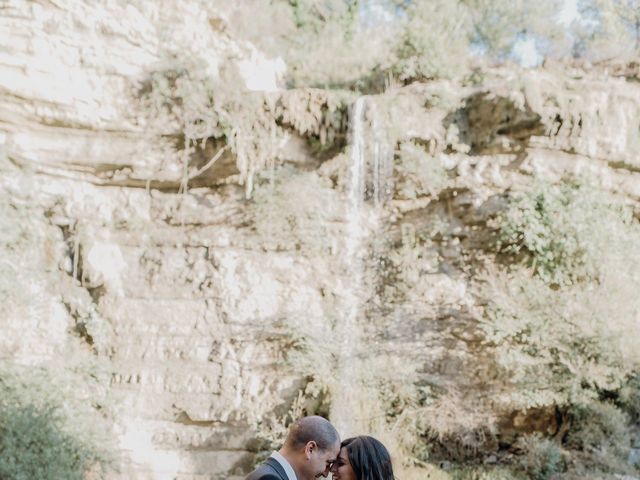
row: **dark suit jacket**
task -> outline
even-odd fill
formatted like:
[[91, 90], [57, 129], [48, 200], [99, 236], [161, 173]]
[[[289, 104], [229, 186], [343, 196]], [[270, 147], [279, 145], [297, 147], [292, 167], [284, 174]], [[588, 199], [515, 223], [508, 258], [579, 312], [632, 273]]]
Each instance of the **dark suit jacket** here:
[[286, 473], [278, 461], [271, 457], [268, 457], [266, 461], [247, 476], [245, 480], [288, 480]]

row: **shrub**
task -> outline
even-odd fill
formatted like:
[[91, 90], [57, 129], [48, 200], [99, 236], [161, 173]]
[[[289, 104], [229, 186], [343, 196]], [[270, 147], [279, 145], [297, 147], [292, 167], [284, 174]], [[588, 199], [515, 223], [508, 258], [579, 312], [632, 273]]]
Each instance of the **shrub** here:
[[429, 154], [417, 145], [411, 142], [404, 142], [400, 146], [396, 168], [397, 177], [400, 177], [396, 185], [396, 189], [401, 198], [412, 199], [426, 195], [436, 195], [444, 188], [449, 185], [450, 181], [446, 171], [438, 158]]
[[[379, 72], [393, 50], [395, 30], [390, 22], [378, 22], [373, 18], [363, 22], [367, 5], [357, 0], [276, 0], [269, 2], [246, 0], [232, 7], [236, 12], [229, 20], [236, 36], [247, 39], [271, 56], [283, 58], [287, 65], [287, 82], [289, 87], [308, 87], [353, 86], [362, 87], [362, 80], [373, 72]], [[361, 45], [368, 45], [366, 50]]]
[[582, 461], [587, 468], [596, 468], [600, 470], [621, 473], [625, 473], [629, 468], [625, 465], [631, 442], [629, 424], [629, 416], [610, 402], [597, 401], [584, 405], [571, 407], [570, 414], [572, 427], [567, 434], [566, 443], [568, 447], [587, 453]]
[[[640, 354], [635, 344], [640, 335], [637, 316], [640, 306], [638, 295], [640, 257], [632, 246], [640, 242], [640, 231], [631, 211], [610, 195], [584, 184], [575, 183], [554, 185], [537, 181], [531, 190], [514, 195], [512, 203], [500, 220], [500, 251], [519, 254], [525, 263], [508, 268], [493, 266], [486, 272], [479, 296], [487, 299], [484, 322], [487, 339], [495, 348], [498, 361], [504, 369], [506, 388], [498, 401], [511, 408], [527, 408], [553, 404], [563, 406], [571, 413], [566, 445], [578, 452], [573, 465], [587, 464], [603, 470], [625, 472], [623, 457], [629, 446], [629, 423], [626, 414], [613, 404], [601, 401], [602, 398], [619, 398], [622, 406], [633, 403], [633, 390], [629, 381], [640, 367]], [[551, 445], [538, 442], [527, 456], [530, 473], [536, 478], [547, 478], [555, 468], [555, 453]]]
[[64, 420], [54, 407], [39, 409], [31, 405], [16, 406], [3, 404], [0, 408], [0, 478], [8, 480], [24, 480], [36, 478], [47, 479], [83, 479], [85, 473], [96, 459], [93, 451], [71, 435], [64, 432]]
[[197, 140], [209, 137], [222, 137], [229, 125], [227, 114], [221, 107], [221, 96], [215, 95], [217, 86], [215, 81], [206, 71], [198, 60], [186, 60], [168, 59], [162, 67], [150, 73], [149, 77], [142, 86], [140, 93], [144, 109], [149, 113], [148, 120], [156, 133], [171, 135], [182, 131], [189, 140]]
[[640, 230], [627, 209], [610, 196], [583, 185], [571, 184], [551, 185], [538, 182], [530, 191], [515, 196], [505, 215], [500, 219], [501, 251], [524, 252], [530, 260], [531, 270], [521, 267], [491, 270], [486, 276], [481, 296], [489, 300], [485, 325], [489, 338], [501, 352], [502, 363], [513, 373], [516, 383], [525, 387], [519, 394], [535, 393], [542, 404], [580, 401], [585, 394], [592, 397], [599, 390], [618, 390], [640, 363], [640, 355], [630, 339], [639, 333], [636, 317], [640, 302], [636, 293], [640, 283], [638, 259], [630, 253], [640, 240]]
[[[186, 190], [189, 179], [202, 172], [203, 165], [189, 165], [190, 157], [199, 150], [203, 151], [208, 140], [223, 139], [236, 156], [236, 164], [240, 174], [239, 180], [246, 185], [247, 197], [251, 194], [254, 173], [265, 166], [274, 156], [281, 135], [275, 119], [275, 104], [269, 96], [261, 92], [250, 92], [237, 87], [242, 83], [232, 72], [221, 78], [215, 78], [205, 68], [206, 63], [195, 58], [190, 60], [167, 60], [165, 67], [152, 73], [140, 93], [142, 109], [153, 132], [157, 134], [181, 137], [181, 143], [174, 148], [183, 173], [182, 188]], [[205, 165], [212, 165], [218, 157], [214, 155]]]
[[495, 345], [499, 361], [509, 374], [509, 382], [515, 388], [504, 395], [503, 401], [521, 408], [554, 404], [582, 403], [597, 398], [600, 391], [616, 391], [622, 386], [629, 374], [640, 366], [640, 354], [631, 339], [640, 335], [633, 311], [640, 306], [636, 293], [637, 287], [623, 279], [617, 282], [606, 281], [602, 284], [566, 286], [555, 291], [524, 269], [516, 269], [510, 272], [495, 270], [485, 276], [482, 297], [489, 299], [484, 326], [488, 340]]
[[640, 308], [640, 299], [636, 293], [640, 284], [640, 258], [632, 246], [640, 242], [640, 231], [629, 210], [608, 195], [583, 185], [553, 185], [538, 183], [529, 191], [515, 196], [513, 202], [501, 220], [502, 251], [524, 252], [530, 260], [531, 270], [524, 266], [489, 269], [479, 295], [488, 300], [484, 325], [490, 342], [496, 346], [499, 360], [509, 374], [514, 390], [505, 395], [505, 401], [518, 403], [519, 408], [552, 404], [579, 404], [593, 400], [603, 391], [618, 391], [640, 364], [640, 355], [633, 339], [640, 335], [637, 314]]
[[[464, 73], [468, 67], [469, 52], [468, 27], [468, 12], [461, 2], [449, 2], [441, 0], [426, 2], [411, 2], [408, 8], [405, 22], [391, 62], [394, 73], [401, 79], [407, 81], [413, 79], [426, 79], [442, 77], [452, 77]], [[448, 47], [442, 49], [443, 44]]]
[[495, 467], [469, 467], [453, 470], [451, 473], [451, 479], [454, 480], [525, 480], [525, 477], [520, 473], [511, 468], [502, 466], [497, 466]]
[[[254, 175], [274, 163], [280, 148], [287, 141], [287, 130], [294, 130], [308, 140], [314, 151], [322, 151], [344, 144], [347, 127], [347, 107], [351, 94], [344, 92], [329, 92], [315, 89], [275, 92], [249, 91], [242, 87], [243, 81], [232, 68], [215, 78], [205, 67], [205, 62], [185, 55], [185, 59], [168, 59], [163, 67], [151, 73], [139, 92], [141, 108], [150, 132], [171, 139], [173, 143], [168, 161], [177, 163], [183, 174], [181, 189], [186, 189], [190, 179], [201, 174], [218, 160], [224, 148], [229, 148], [235, 156], [239, 182], [246, 186], [247, 198], [252, 195]], [[210, 154], [206, 146], [226, 144]], [[189, 164], [194, 159], [200, 163]]]
[[640, 373], [634, 373], [620, 391], [620, 403], [624, 411], [629, 415], [631, 419], [636, 425], [640, 425]]
[[33, 374], [24, 369], [19, 370], [4, 368], [0, 373], [0, 478], [7, 480], [48, 479], [84, 479], [87, 471], [92, 470], [96, 473], [109, 462], [103, 451], [97, 447], [97, 441], [91, 437], [91, 419], [85, 416], [82, 421], [87, 424], [80, 425], [77, 419], [72, 421], [68, 406], [62, 406], [66, 399], [63, 391], [52, 387], [46, 379], [49, 373], [44, 371]]
[[325, 253], [332, 248], [329, 239], [333, 237], [330, 229], [337, 228], [336, 221], [341, 213], [339, 200], [329, 181], [320, 177], [314, 173], [297, 173], [290, 168], [282, 168], [273, 171], [271, 175], [267, 172], [259, 178], [250, 208], [251, 215], [254, 220], [255, 227], [260, 239], [272, 248], [286, 250], [301, 250], [305, 253]]
[[576, 183], [563, 183], [556, 185], [538, 181], [530, 190], [515, 195], [508, 209], [499, 219], [500, 233], [498, 247], [500, 251], [513, 254], [524, 253], [528, 254], [531, 266], [538, 276], [548, 283], [569, 284], [582, 280], [598, 279], [609, 265], [604, 260], [618, 260], [629, 256], [635, 241], [640, 237], [637, 223], [633, 222], [632, 211], [610, 195], [584, 184]]
[[520, 446], [525, 450], [525, 454], [521, 459], [521, 465], [523, 469], [532, 480], [545, 480], [549, 478], [554, 474], [563, 470], [564, 464], [561, 451], [558, 445], [553, 440], [542, 438], [537, 435], [529, 435], [521, 439]]

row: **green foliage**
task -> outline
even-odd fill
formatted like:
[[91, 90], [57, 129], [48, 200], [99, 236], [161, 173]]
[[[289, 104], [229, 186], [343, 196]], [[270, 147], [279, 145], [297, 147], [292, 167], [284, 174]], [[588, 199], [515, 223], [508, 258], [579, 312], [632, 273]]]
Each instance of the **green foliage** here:
[[[234, 72], [227, 72], [226, 76], [215, 78], [204, 68], [204, 62], [185, 56], [184, 60], [168, 60], [168, 66], [152, 73], [148, 82], [141, 90], [141, 104], [152, 131], [157, 134], [182, 137], [182, 143], [176, 146], [177, 159], [183, 171], [183, 188], [187, 188], [188, 180], [201, 172], [202, 165], [189, 165], [191, 156], [199, 150], [203, 151], [208, 139], [223, 139], [236, 156], [236, 162], [240, 175], [240, 181], [246, 185], [247, 195], [251, 194], [254, 173], [265, 166], [274, 157], [281, 135], [276, 120], [274, 99], [267, 94], [260, 92], [250, 92], [237, 87], [243, 83]], [[215, 154], [207, 164], [215, 162], [217, 158]]]
[[566, 443], [568, 447], [589, 453], [589, 466], [598, 468], [605, 471], [625, 471], [624, 465], [630, 446], [629, 417], [611, 402], [598, 401], [583, 405], [575, 406], [570, 410], [572, 426], [567, 435]]
[[244, 17], [243, 21], [236, 20], [236, 31], [272, 54], [284, 58], [288, 67], [289, 87], [354, 87], [358, 89], [383, 88], [389, 72], [405, 81], [417, 78], [451, 77], [465, 71], [469, 53], [467, 13], [459, 2], [450, 2], [445, 0], [408, 2], [392, 0], [303, 0], [287, 1], [282, 0], [271, 3], [265, 14], [248, 21], [257, 5], [240, 7], [238, 17]]
[[39, 319], [43, 317], [48, 306], [45, 291], [56, 278], [57, 265], [53, 262], [55, 252], [55, 231], [43, 223], [44, 213], [41, 208], [31, 205], [27, 196], [35, 187], [33, 182], [25, 176], [17, 174], [10, 169], [4, 158], [0, 158], [0, 174], [2, 178], [0, 182], [0, 296], [4, 299], [0, 304], [0, 319], [6, 321], [10, 319]]
[[394, 53], [395, 57], [391, 62], [393, 71], [401, 79], [405, 80], [418, 78], [427, 79], [442, 77], [452, 77], [465, 73], [468, 66], [469, 55], [468, 20], [468, 12], [460, 2], [443, 0], [411, 2], [407, 12], [407, 19], [404, 24]]
[[234, 37], [248, 40], [270, 56], [283, 58], [287, 65], [288, 87], [347, 87], [362, 90], [374, 87], [377, 92], [388, 83], [390, 74], [404, 81], [442, 77], [455, 77], [468, 71], [471, 64], [483, 59], [491, 62], [518, 59], [514, 47], [523, 41], [533, 41], [541, 57], [562, 57], [571, 56], [602, 59], [637, 50], [640, 43], [639, 9], [637, 0], [578, 0], [579, 15], [569, 26], [560, 22], [562, 11], [567, 7], [562, 0], [544, 0], [536, 2], [505, 0], [275, 0], [268, 2], [260, 0], [246, 0], [227, 7], [230, 27]]
[[146, 108], [154, 114], [149, 119], [157, 133], [173, 134], [177, 131], [183, 132], [188, 139], [197, 140], [211, 136], [216, 137], [222, 136], [229, 124], [226, 113], [218, 102], [221, 100], [214, 95], [216, 85], [194, 59], [191, 63], [185, 59], [166, 62], [167, 66], [151, 73], [147, 83], [143, 87], [142, 93]]
[[[484, 324], [488, 339], [494, 346], [511, 387], [498, 400], [516, 409], [553, 404], [568, 406], [571, 427], [566, 435], [566, 447], [581, 453], [572, 464], [607, 472], [626, 472], [625, 459], [630, 443], [629, 418], [623, 409], [634, 415], [637, 391], [633, 384], [636, 373], [640, 368], [640, 356], [633, 339], [640, 337], [640, 327], [637, 322], [640, 259], [633, 247], [640, 241], [640, 230], [629, 209], [612, 196], [582, 183], [552, 185], [539, 181], [528, 191], [515, 195], [503, 216], [499, 219], [500, 251], [514, 254], [526, 264], [507, 269], [496, 267], [485, 275], [482, 297], [488, 299]], [[532, 478], [547, 478], [560, 468], [558, 448], [547, 440], [525, 439], [527, 453], [523, 465]], [[619, 406], [600, 400], [604, 394], [619, 396]]]
[[66, 398], [63, 391], [54, 387], [48, 379], [50, 372], [31, 369], [14, 369], [3, 368], [0, 374], [0, 478], [8, 480], [47, 479], [84, 479], [89, 469], [98, 474], [109, 460], [90, 433], [93, 428], [90, 417], [84, 417], [81, 425], [78, 419], [72, 420], [72, 415], [78, 415], [79, 411], [69, 412], [69, 405], [63, 405]]
[[485, 454], [484, 448], [495, 438], [494, 420], [490, 412], [474, 410], [473, 406], [451, 387], [450, 391], [442, 393], [429, 392], [425, 402], [415, 409], [410, 409], [401, 416], [409, 427], [402, 437], [406, 445], [411, 447], [409, 451], [414, 459], [420, 461], [439, 461], [443, 460], [461, 463], [477, 460]]
[[273, 165], [280, 148], [287, 140], [287, 129], [292, 129], [307, 139], [316, 150], [324, 150], [344, 143], [347, 129], [347, 107], [352, 95], [346, 92], [331, 92], [315, 89], [301, 89], [276, 93], [248, 91], [240, 86], [244, 83], [232, 70], [220, 77], [213, 77], [204, 67], [203, 61], [185, 59], [169, 61], [168, 66], [152, 73], [141, 91], [141, 105], [152, 132], [175, 139], [173, 155], [169, 160], [178, 164], [183, 173], [182, 189], [186, 189], [190, 179], [200, 174], [218, 160], [223, 150], [216, 151], [211, 158], [205, 158], [207, 144], [226, 144], [235, 156], [240, 182], [245, 184], [247, 196], [251, 196], [255, 174], [269, 165]]
[[[279, 0], [270, 3], [268, 7], [259, 1], [245, 2], [236, 7], [235, 23], [236, 33], [248, 39], [274, 56], [284, 57], [288, 68], [289, 85], [326, 87], [349, 86], [360, 88], [370, 83], [372, 76], [385, 77], [389, 72], [404, 81], [456, 76], [465, 73], [480, 54], [489, 61], [502, 61], [517, 58], [513, 47], [523, 41], [533, 41], [541, 57], [584, 56], [595, 59], [639, 49], [640, 37], [637, 0], [580, 0], [578, 7], [582, 15], [568, 27], [559, 21], [566, 2], [559, 0], [545, 0], [537, 2], [498, 0], [415, 0], [410, 2], [398, 0]], [[261, 15], [253, 15], [257, 8], [264, 10]]]
[[450, 183], [447, 172], [438, 158], [426, 152], [424, 149], [412, 142], [404, 142], [400, 146], [396, 168], [396, 174], [397, 178], [396, 185], [397, 194], [404, 199], [414, 199], [426, 195], [430, 195], [435, 196]]
[[537, 435], [529, 435], [521, 439], [520, 446], [524, 449], [525, 453], [520, 462], [523, 469], [532, 480], [546, 480], [556, 473], [562, 471], [564, 467], [564, 463], [561, 450], [557, 443], [549, 439], [542, 438]]
[[454, 480], [525, 480], [524, 476], [510, 468], [501, 466], [494, 467], [467, 467], [454, 470], [451, 473], [451, 479]]
[[320, 177], [314, 173], [297, 173], [288, 167], [262, 173], [258, 180], [250, 209], [257, 233], [262, 240], [271, 248], [286, 250], [301, 250], [308, 254], [326, 254], [332, 247], [329, 241], [336, 233], [337, 226], [335, 222], [339, 217], [341, 206], [336, 192], [329, 181]]
[[[270, 55], [283, 58], [287, 65], [287, 82], [289, 87], [332, 87], [357, 85], [363, 79], [382, 69], [393, 45], [393, 25], [384, 23], [375, 25], [363, 20], [363, 11], [367, 2], [360, 0], [276, 0], [269, 3], [247, 0], [234, 6], [236, 12], [232, 25], [235, 34], [249, 40]], [[256, 10], [262, 11], [258, 16]], [[367, 45], [366, 50], [361, 47]]]
[[521, 267], [489, 270], [482, 288], [482, 297], [488, 299], [484, 324], [488, 340], [496, 346], [499, 361], [509, 374], [515, 388], [504, 400], [525, 407], [540, 405], [590, 402], [602, 391], [617, 391], [640, 365], [640, 354], [631, 339], [640, 335], [637, 319], [640, 303], [637, 293], [640, 283], [639, 267], [640, 259], [632, 246], [640, 242], [640, 232], [629, 211], [606, 194], [585, 186], [537, 184], [528, 192], [515, 196], [511, 205], [500, 221], [502, 249], [518, 253], [526, 252], [533, 270]]
[[488, 340], [496, 345], [499, 361], [509, 373], [516, 389], [508, 394], [508, 402], [522, 407], [585, 402], [596, 397], [599, 391], [619, 389], [627, 376], [640, 366], [640, 355], [630, 339], [639, 334], [633, 310], [639, 307], [637, 296], [632, 292], [637, 291], [637, 285], [613, 283], [589, 287], [575, 286], [552, 290], [544, 282], [522, 270], [516, 270], [511, 273], [496, 271], [487, 275], [484, 294], [489, 301], [485, 326]]
[[461, 3], [466, 7], [470, 21], [470, 36], [472, 44], [488, 53], [492, 58], [505, 59], [512, 56], [514, 44], [520, 40], [529, 37], [540, 40], [537, 44], [538, 48], [545, 43], [549, 43], [561, 36], [562, 27], [558, 22], [550, 21], [563, 8], [563, 2], [558, 0], [544, 0], [533, 3], [525, 0], [462, 0]]
[[609, 257], [619, 257], [625, 255], [638, 237], [639, 233], [637, 224], [633, 223], [631, 211], [609, 195], [581, 184], [567, 184], [553, 185], [539, 181], [528, 191], [515, 195], [506, 213], [500, 218], [500, 234], [498, 246], [502, 252], [517, 254], [525, 251], [529, 256], [531, 265], [537, 275], [547, 283], [570, 284], [580, 280], [597, 279], [603, 272], [603, 252], [607, 252]]
[[571, 28], [572, 40], [572, 54], [576, 56], [585, 57], [592, 60], [604, 60], [624, 55], [632, 55], [640, 50], [640, 2], [636, 0], [578, 0], [577, 5], [579, 16], [573, 23]]
[[640, 426], [640, 373], [636, 373], [630, 377], [621, 390], [619, 401], [623, 409], [630, 417], [632, 422]]
[[348, 124], [348, 107], [353, 97], [347, 92], [329, 92], [318, 89], [297, 89], [281, 93], [276, 104], [276, 115], [278, 123], [286, 127], [291, 127], [302, 136], [308, 139], [317, 150], [326, 150], [338, 144], [344, 143]]
[[72, 480], [84, 478], [84, 473], [94, 459], [93, 453], [74, 438], [61, 431], [62, 421], [55, 409], [37, 410], [31, 405], [16, 407], [3, 405], [0, 409], [0, 477], [9, 480], [17, 480], [37, 478], [48, 479], [63, 478]]
[[[337, 0], [296, 0], [290, 2], [295, 19], [296, 29], [286, 36], [284, 54], [289, 70], [288, 74], [292, 86], [310, 86], [327, 87], [354, 84], [360, 79], [383, 66], [390, 53], [390, 47], [393, 43], [392, 31], [386, 25], [366, 26], [361, 20], [361, 9], [365, 2], [355, 0], [351, 1]], [[367, 45], [366, 50], [361, 47]]]

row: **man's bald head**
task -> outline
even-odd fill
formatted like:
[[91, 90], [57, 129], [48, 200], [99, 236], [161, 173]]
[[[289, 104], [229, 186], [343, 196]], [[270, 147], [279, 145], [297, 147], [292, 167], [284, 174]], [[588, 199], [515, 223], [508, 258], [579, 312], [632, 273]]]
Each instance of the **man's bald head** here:
[[299, 480], [312, 480], [327, 476], [340, 451], [340, 442], [338, 432], [327, 420], [319, 416], [308, 416], [295, 421], [290, 427], [286, 440], [279, 453], [289, 462]]
[[320, 450], [326, 450], [339, 443], [339, 434], [330, 422], [319, 416], [308, 416], [297, 420], [291, 425], [285, 442], [285, 446], [294, 450], [302, 448], [309, 442], [314, 441]]

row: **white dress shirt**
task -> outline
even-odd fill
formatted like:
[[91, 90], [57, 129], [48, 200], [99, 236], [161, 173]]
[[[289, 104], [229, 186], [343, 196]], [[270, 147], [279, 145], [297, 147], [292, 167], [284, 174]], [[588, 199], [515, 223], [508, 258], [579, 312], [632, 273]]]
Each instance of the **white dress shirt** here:
[[297, 480], [296, 474], [291, 466], [287, 460], [278, 452], [274, 451], [270, 456], [275, 459], [283, 468], [289, 480]]

